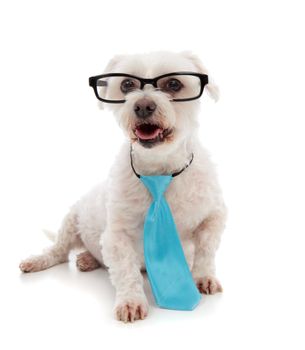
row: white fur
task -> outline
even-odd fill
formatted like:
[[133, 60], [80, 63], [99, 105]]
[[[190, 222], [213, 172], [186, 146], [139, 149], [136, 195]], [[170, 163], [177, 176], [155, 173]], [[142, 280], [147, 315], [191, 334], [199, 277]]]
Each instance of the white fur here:
[[[119, 124], [123, 129], [127, 137], [114, 163], [107, 181], [99, 185], [78, 201], [71, 209], [64, 221], [54, 245], [41, 255], [29, 258], [21, 263], [20, 268], [26, 272], [44, 269], [67, 260], [69, 251], [76, 246], [83, 246], [102, 264], [108, 267], [111, 280], [116, 290], [116, 298], [115, 309], [117, 318], [126, 322], [143, 318], [147, 315], [148, 305], [143, 288], [143, 278], [141, 272], [145, 267], [143, 252], [143, 226], [145, 214], [151, 202], [150, 194], [131, 170], [129, 151], [132, 142], [134, 165], [137, 172], [144, 175], [161, 174], [170, 174], [184, 167], [193, 152], [194, 158], [192, 165], [173, 180], [166, 193], [166, 197], [173, 214], [187, 261], [200, 291], [206, 293], [221, 291], [221, 287], [215, 276], [215, 254], [225, 222], [226, 212], [221, 193], [213, 166], [206, 151], [201, 146], [197, 136], [199, 99], [189, 102], [170, 102], [165, 94], [146, 85], [143, 91], [138, 91], [128, 94], [126, 103], [115, 105], [107, 105], [113, 112]], [[190, 71], [207, 73], [197, 57], [187, 52], [181, 53], [158, 52], [142, 55], [118, 56], [111, 60], [105, 72], [124, 72], [143, 77], [153, 77], [170, 72], [179, 71]], [[136, 120], [133, 110], [134, 102], [144, 96], [153, 99], [158, 107], [153, 118], [167, 128], [174, 128], [173, 139], [150, 148], [145, 148], [136, 140], [132, 130]], [[211, 82], [207, 89], [214, 99], [218, 99], [218, 90]]]

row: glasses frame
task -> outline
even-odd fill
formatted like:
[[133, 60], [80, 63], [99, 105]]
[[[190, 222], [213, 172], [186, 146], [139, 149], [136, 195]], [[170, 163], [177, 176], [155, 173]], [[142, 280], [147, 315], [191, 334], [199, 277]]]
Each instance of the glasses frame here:
[[199, 94], [196, 97], [180, 99], [170, 99], [174, 102], [178, 102], [191, 101], [200, 98], [203, 92], [205, 85], [207, 85], [209, 81], [208, 79], [208, 75], [199, 73], [184, 71], [186, 72], [176, 72], [164, 74], [154, 78], [149, 79], [147, 78], [142, 78], [134, 75], [123, 73], [110, 73], [89, 77], [89, 86], [93, 88], [95, 95], [97, 99], [103, 102], [110, 103], [122, 103], [126, 102], [126, 99], [122, 100], [108, 100], [100, 97], [98, 93], [97, 87], [98, 87], [97, 83], [99, 79], [113, 76], [114, 77], [118, 76], [134, 78], [140, 81], [141, 84], [140, 89], [142, 90], [145, 85], [149, 84], [158, 89], [157, 83], [159, 79], [174, 75], [189, 75], [199, 77], [201, 85]]

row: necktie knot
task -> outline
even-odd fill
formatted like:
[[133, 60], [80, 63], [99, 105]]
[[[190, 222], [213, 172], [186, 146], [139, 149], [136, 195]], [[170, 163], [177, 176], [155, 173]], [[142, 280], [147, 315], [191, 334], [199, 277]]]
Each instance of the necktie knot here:
[[141, 175], [140, 178], [142, 182], [149, 191], [155, 201], [159, 201], [168, 187], [170, 183], [172, 180], [172, 176], [170, 175], [163, 175], [149, 176], [145, 176]]

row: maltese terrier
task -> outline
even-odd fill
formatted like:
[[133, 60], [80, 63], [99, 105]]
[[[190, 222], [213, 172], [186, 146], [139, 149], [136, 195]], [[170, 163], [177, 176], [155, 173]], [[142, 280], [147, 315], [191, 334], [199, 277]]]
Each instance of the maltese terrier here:
[[77, 256], [76, 266], [82, 271], [90, 271], [101, 266], [108, 268], [111, 281], [116, 290], [115, 305], [115, 314], [117, 319], [126, 322], [146, 318], [148, 311], [148, 303], [144, 291], [142, 273], [145, 269], [143, 246], [143, 228], [145, 216], [152, 198], [135, 174], [148, 175], [173, 174], [185, 170], [174, 179], [165, 194], [171, 209], [186, 259], [200, 293], [213, 294], [223, 290], [215, 275], [215, 255], [225, 223], [226, 211], [214, 168], [205, 149], [201, 145], [197, 136], [198, 126], [199, 98], [205, 90], [213, 100], [218, 100], [218, 89], [212, 82], [200, 60], [189, 52], [176, 53], [164, 52], [157, 52], [148, 54], [115, 56], [106, 67], [105, 74], [89, 78], [89, 83], [101, 104], [111, 110], [127, 137], [111, 169], [108, 180], [94, 188], [71, 207], [70, 211], [66, 216], [52, 246], [40, 255], [32, 256], [21, 262], [20, 269], [24, 272], [33, 272], [42, 270], [67, 261], [70, 250], [81, 247], [84, 251]]

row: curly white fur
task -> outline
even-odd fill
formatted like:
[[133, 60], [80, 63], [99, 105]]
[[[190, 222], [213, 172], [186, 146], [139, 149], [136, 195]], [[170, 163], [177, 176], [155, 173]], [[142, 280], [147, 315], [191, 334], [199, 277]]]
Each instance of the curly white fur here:
[[[215, 276], [215, 255], [225, 223], [226, 211], [214, 169], [207, 153], [201, 146], [197, 136], [199, 100], [176, 103], [170, 102], [165, 94], [148, 86], [144, 90], [131, 93], [124, 104], [116, 105], [109, 105], [127, 136], [128, 140], [122, 147], [112, 167], [107, 181], [99, 185], [78, 201], [67, 215], [59, 232], [54, 245], [41, 255], [28, 258], [21, 263], [20, 267], [23, 272], [38, 271], [66, 261], [70, 250], [78, 246], [84, 247], [95, 259], [88, 259], [88, 254], [80, 255], [78, 264], [83, 270], [95, 268], [100, 264], [108, 267], [111, 280], [116, 290], [115, 314], [117, 318], [126, 322], [144, 318], [147, 314], [148, 304], [143, 288], [143, 278], [140, 270], [145, 270], [143, 250], [143, 226], [145, 214], [151, 201], [151, 196], [131, 170], [129, 149], [132, 142], [134, 165], [137, 172], [144, 175], [169, 174], [181, 169], [187, 163], [191, 153], [195, 154], [192, 165], [173, 180], [166, 193], [166, 197], [173, 214], [187, 261], [200, 291], [206, 293], [214, 293], [222, 289]], [[143, 77], [152, 77], [175, 71], [207, 72], [196, 56], [186, 52], [178, 54], [165, 52], [158, 52], [142, 55], [118, 56], [111, 60], [106, 69], [107, 72], [124, 72]], [[133, 110], [133, 103], [144, 96], [153, 99], [157, 105], [157, 110], [153, 118], [165, 127], [174, 129], [173, 135], [169, 140], [150, 148], [145, 148], [136, 140], [133, 130], [136, 120]], [[206, 88], [214, 99], [218, 99], [218, 88], [210, 83]]]

